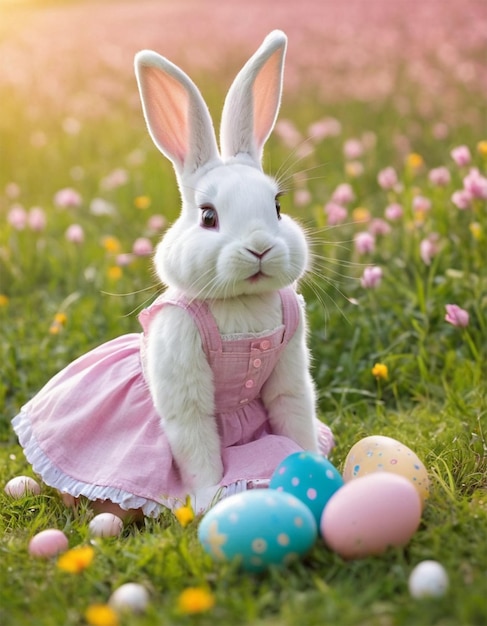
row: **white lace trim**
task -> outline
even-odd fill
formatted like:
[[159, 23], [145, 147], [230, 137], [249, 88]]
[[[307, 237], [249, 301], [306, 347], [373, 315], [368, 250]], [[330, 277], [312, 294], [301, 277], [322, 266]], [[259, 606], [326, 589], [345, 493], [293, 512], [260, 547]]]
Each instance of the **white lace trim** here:
[[[124, 510], [135, 509], [141, 509], [146, 517], [157, 517], [164, 506], [173, 511], [185, 503], [178, 498], [174, 497], [161, 497], [159, 502], [135, 495], [121, 489], [87, 483], [74, 478], [64, 473], [54, 465], [40, 447], [33, 433], [27, 412], [24, 407], [19, 414], [12, 420], [12, 426], [17, 435], [26, 457], [35, 472], [40, 475], [45, 483], [63, 493], [69, 494], [76, 498], [82, 495], [90, 500], [108, 500], [118, 505]], [[229, 485], [203, 490], [196, 494], [189, 494], [195, 512], [203, 512], [221, 499], [250, 489], [267, 488], [269, 480], [239, 480]], [[321, 453], [326, 457], [334, 446], [333, 436], [329, 428], [322, 424], [319, 435], [319, 445]]]
[[174, 498], [162, 498], [160, 503], [132, 494], [121, 489], [111, 487], [89, 484], [65, 474], [51, 462], [41, 449], [33, 433], [27, 412], [23, 409], [12, 421], [12, 425], [24, 450], [24, 454], [35, 472], [41, 476], [43, 481], [49, 486], [75, 497], [83, 496], [91, 500], [108, 500], [118, 505], [124, 510], [135, 509], [141, 509], [147, 517], [157, 517], [164, 506], [172, 510], [182, 503]]
[[[159, 502], [138, 496], [121, 489], [87, 483], [74, 478], [64, 473], [54, 465], [40, 447], [33, 433], [27, 412], [24, 408], [12, 421], [12, 425], [24, 450], [24, 454], [35, 472], [42, 477], [45, 484], [56, 489], [62, 493], [67, 493], [76, 498], [83, 496], [90, 500], [108, 500], [118, 505], [124, 510], [135, 509], [141, 509], [146, 517], [157, 517], [164, 506], [173, 511], [185, 503], [178, 498], [174, 497], [161, 497]], [[239, 480], [231, 485], [203, 490], [199, 493], [189, 495], [195, 512], [202, 512], [222, 498], [251, 489], [269, 486], [267, 481], [255, 481]]]

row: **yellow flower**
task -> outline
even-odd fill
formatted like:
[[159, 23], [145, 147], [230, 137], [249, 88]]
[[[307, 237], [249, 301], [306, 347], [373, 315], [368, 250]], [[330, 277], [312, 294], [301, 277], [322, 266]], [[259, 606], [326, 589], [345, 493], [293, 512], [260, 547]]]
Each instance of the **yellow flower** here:
[[487, 157], [487, 140], [483, 140], [477, 143], [477, 150], [482, 157]]
[[419, 225], [424, 223], [426, 218], [426, 212], [421, 210], [416, 210], [414, 216], [414, 220], [415, 224]]
[[107, 253], [116, 254], [120, 252], [121, 246], [120, 241], [116, 237], [112, 236], [106, 236], [102, 238], [102, 244]]
[[359, 223], [368, 222], [370, 219], [370, 212], [367, 208], [363, 207], [358, 207], [354, 209], [352, 213], [352, 217], [354, 222], [361, 222]]
[[388, 368], [385, 364], [381, 363], [376, 363], [372, 369], [372, 374], [376, 379], [381, 380], [387, 380], [388, 378]]
[[94, 557], [94, 549], [90, 546], [78, 546], [66, 552], [59, 557], [57, 564], [59, 569], [69, 573], [79, 573], [88, 567], [89, 567]]
[[474, 239], [478, 241], [482, 238], [483, 232], [482, 225], [477, 222], [473, 222], [469, 224], [469, 229]]
[[85, 612], [85, 619], [90, 626], [118, 626], [119, 622], [117, 614], [110, 606], [103, 604], [94, 604], [89, 606]]
[[193, 510], [191, 506], [186, 505], [180, 507], [173, 512], [175, 516], [181, 525], [181, 526], [186, 527], [194, 518], [194, 514]]
[[55, 314], [54, 319], [54, 323], [61, 325], [65, 325], [67, 321], [67, 317], [65, 313], [59, 312]]
[[181, 612], [187, 614], [192, 614], [201, 613], [210, 610], [215, 604], [215, 597], [211, 592], [201, 587], [191, 587], [193, 588], [188, 588], [181, 593], [178, 599], [178, 607]]
[[9, 304], [9, 297], [4, 294], [0, 294], [0, 308], [5, 307]]
[[151, 204], [151, 200], [149, 196], [143, 195], [139, 196], [137, 196], [134, 200], [134, 204], [137, 209], [144, 210], [148, 208]]
[[363, 172], [364, 168], [362, 163], [358, 161], [352, 161], [346, 163], [345, 168], [346, 175], [352, 178], [356, 178], [360, 176]]
[[121, 267], [117, 266], [110, 266], [107, 270], [107, 276], [109, 280], [113, 280], [114, 281], [119, 280], [122, 276], [123, 273]]
[[416, 153], [410, 153], [406, 158], [406, 165], [409, 169], [416, 170], [420, 169], [424, 164], [424, 160], [422, 156], [420, 154]]

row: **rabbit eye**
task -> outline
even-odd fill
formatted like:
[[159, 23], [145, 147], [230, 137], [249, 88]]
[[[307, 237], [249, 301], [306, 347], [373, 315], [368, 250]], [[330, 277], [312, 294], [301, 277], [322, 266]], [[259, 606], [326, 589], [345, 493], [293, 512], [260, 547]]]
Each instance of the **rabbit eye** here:
[[277, 217], [280, 221], [281, 217], [281, 207], [279, 199], [279, 196], [276, 196], [275, 201], [275, 205], [277, 216]]
[[218, 218], [216, 209], [211, 205], [206, 205], [201, 207], [201, 225], [205, 228], [216, 228], [218, 224]]

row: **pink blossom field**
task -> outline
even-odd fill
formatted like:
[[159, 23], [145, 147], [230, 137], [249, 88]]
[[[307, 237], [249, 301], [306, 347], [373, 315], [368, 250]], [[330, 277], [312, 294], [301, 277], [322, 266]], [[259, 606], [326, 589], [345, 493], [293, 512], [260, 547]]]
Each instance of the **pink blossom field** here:
[[[202, 552], [192, 511], [185, 507], [184, 524], [170, 513], [125, 530], [118, 539], [89, 540], [90, 510], [69, 513], [50, 489], [14, 501], [0, 489], [0, 623], [15, 626], [30, 622], [39, 626], [157, 626], [168, 624], [291, 626], [478, 626], [487, 623], [485, 596], [487, 496], [487, 0], [157, 0], [0, 0], [0, 481], [4, 484], [16, 475], [32, 475], [10, 425], [22, 405], [61, 368], [96, 345], [126, 332], [140, 332], [136, 314], [162, 291], [151, 262], [158, 240], [178, 214], [180, 199], [171, 165], [153, 146], [144, 123], [133, 68], [134, 53], [148, 47], [180, 65], [202, 90], [217, 128], [224, 95], [237, 71], [272, 29], [283, 29], [289, 38], [281, 113], [264, 153], [263, 168], [280, 181], [282, 211], [292, 214], [306, 228], [312, 264], [299, 287], [305, 297], [319, 416], [332, 428], [338, 443], [330, 459], [339, 469], [355, 441], [372, 434], [387, 435], [410, 447], [425, 464], [432, 486], [419, 528], [407, 546], [349, 563], [317, 544], [305, 560], [258, 577], [245, 576], [230, 564], [212, 564]], [[413, 599], [407, 588], [411, 569], [423, 560], [438, 560], [451, 580], [448, 591], [441, 598]], [[68, 569], [55, 559], [39, 561], [28, 556], [27, 543], [35, 533], [48, 527], [62, 528], [69, 538]], [[139, 582], [150, 592], [145, 614], [117, 614], [107, 603], [114, 588], [127, 581]], [[79, 546], [89, 557], [76, 571]]]

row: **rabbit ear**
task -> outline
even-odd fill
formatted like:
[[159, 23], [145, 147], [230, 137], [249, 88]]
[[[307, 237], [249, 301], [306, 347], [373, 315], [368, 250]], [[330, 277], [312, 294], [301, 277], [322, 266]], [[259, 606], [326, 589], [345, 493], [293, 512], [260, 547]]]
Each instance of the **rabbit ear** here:
[[224, 159], [242, 153], [250, 154], [253, 160], [260, 164], [263, 147], [274, 126], [280, 104], [287, 37], [283, 32], [277, 30], [270, 33], [256, 52], [244, 66], [235, 79], [227, 95], [223, 109], [220, 136], [221, 151]]
[[151, 51], [141, 51], [135, 55], [135, 70], [144, 114], [150, 135], [158, 149], [173, 162], [177, 174], [191, 174], [204, 164], [219, 157], [214, 131], [209, 111], [198, 89], [187, 75], [175, 65], [163, 57]]

